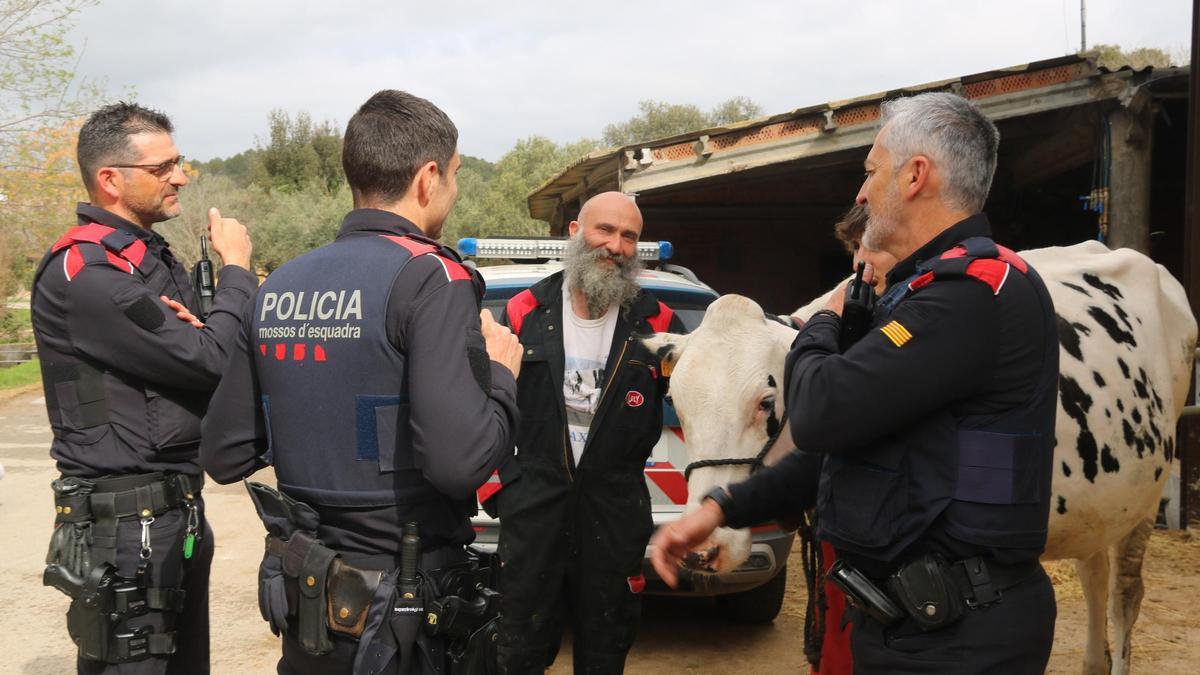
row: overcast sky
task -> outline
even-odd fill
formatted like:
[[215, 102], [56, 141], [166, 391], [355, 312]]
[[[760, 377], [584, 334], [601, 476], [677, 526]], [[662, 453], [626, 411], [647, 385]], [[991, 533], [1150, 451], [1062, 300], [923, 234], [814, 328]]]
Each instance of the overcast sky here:
[[[80, 76], [105, 80], [113, 97], [133, 88], [140, 102], [164, 110], [174, 119], [181, 151], [198, 159], [230, 155], [253, 146], [265, 135], [267, 112], [276, 107], [343, 124], [369, 95], [382, 88], [402, 88], [438, 103], [459, 126], [461, 152], [495, 161], [519, 139], [537, 133], [560, 142], [599, 136], [605, 124], [630, 118], [643, 98], [696, 104], [705, 109], [732, 96], [748, 96], [769, 113], [1054, 57], [1079, 49], [1079, 0], [1007, 0], [1003, 2], [966, 2], [962, 0], [791, 0], [764, 2], [647, 0], [576, 3], [565, 0], [407, 2], [403, 0], [290, 1], [212, 0], [105, 0], [80, 16], [71, 38], [82, 53]], [[1087, 42], [1156, 47], [1187, 55], [1192, 3], [1187, 0], [1088, 0]]]

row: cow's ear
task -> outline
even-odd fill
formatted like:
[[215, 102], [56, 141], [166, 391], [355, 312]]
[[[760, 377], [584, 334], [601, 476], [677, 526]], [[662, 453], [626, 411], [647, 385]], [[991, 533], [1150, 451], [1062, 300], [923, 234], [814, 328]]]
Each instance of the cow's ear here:
[[643, 345], [649, 350], [657, 355], [661, 361], [661, 373], [668, 378], [686, 346], [688, 339], [687, 335], [667, 333], [660, 333], [642, 339]]

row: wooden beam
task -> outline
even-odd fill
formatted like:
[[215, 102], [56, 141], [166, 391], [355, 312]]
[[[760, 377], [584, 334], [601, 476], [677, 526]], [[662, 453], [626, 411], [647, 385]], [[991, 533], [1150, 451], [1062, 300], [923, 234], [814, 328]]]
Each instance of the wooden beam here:
[[1109, 230], [1107, 242], [1111, 248], [1127, 247], [1149, 255], [1149, 244], [1153, 109], [1147, 93], [1139, 92], [1125, 105], [1116, 105], [1108, 114], [1111, 138], [1111, 178], [1109, 208]]

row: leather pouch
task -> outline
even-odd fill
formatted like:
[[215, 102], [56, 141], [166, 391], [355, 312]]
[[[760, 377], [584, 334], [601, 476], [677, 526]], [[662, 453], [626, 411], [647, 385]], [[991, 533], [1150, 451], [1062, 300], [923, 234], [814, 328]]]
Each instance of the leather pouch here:
[[920, 628], [927, 632], [946, 628], [960, 619], [965, 611], [965, 604], [961, 593], [950, 577], [944, 562], [935, 557], [925, 556], [903, 567], [887, 581], [892, 595]]
[[332, 562], [327, 587], [327, 617], [329, 629], [358, 639], [363, 632], [373, 596], [384, 574], [382, 571], [362, 570], [346, 564], [336, 557]]
[[[327, 604], [326, 593], [328, 574], [337, 553], [319, 544], [315, 544], [307, 547], [307, 553], [297, 575], [299, 591], [297, 618], [298, 628], [296, 636], [302, 647], [306, 653], [319, 656], [329, 653], [334, 648], [326, 623]], [[284, 569], [289, 568], [286, 559]]]

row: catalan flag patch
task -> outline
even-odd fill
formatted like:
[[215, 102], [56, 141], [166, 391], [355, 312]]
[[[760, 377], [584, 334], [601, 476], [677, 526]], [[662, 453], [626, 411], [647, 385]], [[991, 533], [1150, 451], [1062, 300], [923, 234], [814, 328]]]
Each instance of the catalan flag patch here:
[[914, 337], [906, 328], [894, 320], [879, 329], [898, 347], [901, 347]]

